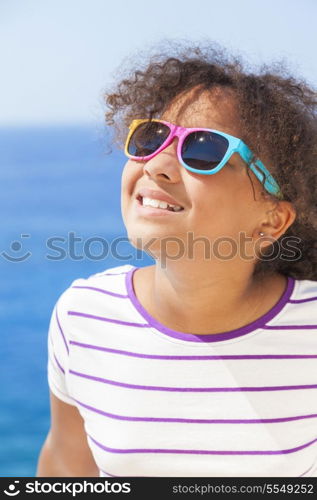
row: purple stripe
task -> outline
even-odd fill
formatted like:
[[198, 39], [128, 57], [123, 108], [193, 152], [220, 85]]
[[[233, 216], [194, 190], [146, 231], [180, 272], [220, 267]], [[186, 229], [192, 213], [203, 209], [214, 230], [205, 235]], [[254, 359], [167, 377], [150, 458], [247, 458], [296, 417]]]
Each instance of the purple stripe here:
[[314, 463], [311, 467], [302, 474], [299, 476], [298, 477], [306, 476], [304, 475], [306, 474], [314, 467]]
[[121, 477], [119, 476], [118, 476], [111, 474], [108, 472], [104, 471], [104, 470], [99, 468], [100, 471], [105, 474], [111, 477]]
[[149, 327], [149, 325], [147, 324], [128, 322], [127, 322], [119, 320], [107, 318], [80, 312], [76, 311], [68, 311], [68, 315], [70, 315], [82, 317], [92, 319], [118, 324], [127, 326], [140, 327]]
[[98, 346], [79, 342], [75, 341], [70, 341], [70, 344], [80, 347], [122, 355], [139, 358], [151, 359], [174, 360], [231, 360], [274, 359], [313, 359], [317, 358], [317, 355], [310, 354], [308, 355], [305, 354], [301, 355], [289, 355], [285, 354], [281, 355], [233, 355], [211, 356], [213, 355], [205, 356], [188, 356], [164, 355], [144, 354]]
[[56, 353], [53, 353], [54, 357], [55, 360], [59, 368], [63, 373], [64, 374], [65, 374], [65, 370], [64, 369], [58, 360], [55, 354]]
[[121, 350], [109, 348], [88, 344], [83, 343], [75, 341], [70, 341], [70, 343], [79, 347], [97, 350], [99, 351], [122, 355], [139, 358], [150, 359], [175, 360], [193, 360], [216, 359], [223, 359], [223, 357], [217, 356], [174, 356], [160, 355], [144, 354]]
[[317, 329], [317, 325], [282, 325], [280, 326], [266, 326], [262, 327], [265, 329], [272, 330], [288, 330], [299, 329], [297, 330], [304, 329]]
[[53, 340], [51, 334], [52, 336], [52, 332], [50, 330], [48, 336], [52, 351], [54, 352], [54, 345]]
[[58, 316], [57, 310], [57, 306], [55, 310], [57, 323], [61, 334], [67, 351], [69, 355], [69, 348], [67, 344], [66, 339], [61, 326], [60, 323]]
[[199, 335], [181, 332], [173, 330], [164, 325], [159, 322], [148, 313], [139, 301], [135, 294], [133, 286], [133, 274], [138, 268], [134, 267], [126, 274], [126, 288], [130, 299], [135, 308], [139, 313], [149, 324], [153, 328], [171, 337], [191, 342], [211, 342], [227, 340], [245, 335], [256, 330], [256, 329], [263, 328], [265, 324], [273, 319], [279, 313], [280, 313], [290, 298], [293, 292], [295, 284], [295, 280], [291, 277], [287, 277], [287, 285], [283, 294], [277, 304], [266, 313], [255, 321], [243, 327], [231, 331], [214, 334], [209, 334]]
[[307, 302], [317, 300], [317, 297], [310, 297], [312, 298], [299, 299], [295, 299], [289, 300], [289, 302], [294, 304]]
[[101, 293], [109, 295], [120, 298], [128, 298], [128, 295], [125, 295], [116, 293], [102, 289], [100, 289], [95, 287], [85, 286], [79, 286], [75, 285], [70, 288], [85, 289], [92, 290], [94, 291], [101, 292]]
[[58, 377], [60, 374], [60, 369], [57, 365], [56, 360], [55, 361], [54, 356], [49, 354], [48, 356], [48, 360], [51, 366], [54, 371], [54, 372], [58, 374]]
[[69, 369], [69, 373], [81, 377], [115, 386], [133, 389], [148, 390], [157, 391], [180, 392], [256, 392], [269, 391], [288, 390], [311, 389], [317, 388], [317, 385], [309, 385], [287, 386], [279, 386], [257, 387], [252, 387], [210, 388], [165, 387], [155, 386], [147, 386], [131, 384], [115, 381], [78, 372]]
[[127, 421], [159, 422], [176, 423], [183, 423], [206, 424], [247, 424], [270, 423], [278, 423], [317, 417], [317, 414], [308, 415], [291, 417], [287, 417], [267, 419], [197, 419], [175, 418], [169, 418], [141, 417], [137, 417], [125, 416], [109, 413], [86, 404], [79, 401], [75, 399], [76, 402], [81, 406], [89, 410], [99, 414], [113, 419]]
[[247, 450], [231, 451], [223, 450], [219, 451], [211, 450], [195, 450], [173, 449], [123, 449], [111, 448], [104, 445], [100, 443], [93, 438], [88, 434], [87, 434], [90, 439], [100, 448], [107, 452], [124, 454], [129, 453], [149, 453], [172, 454], [191, 454], [214, 455], [273, 455], [293, 453], [301, 450], [317, 442], [317, 438], [309, 442], [294, 448], [283, 450], [263, 450], [259, 451]]

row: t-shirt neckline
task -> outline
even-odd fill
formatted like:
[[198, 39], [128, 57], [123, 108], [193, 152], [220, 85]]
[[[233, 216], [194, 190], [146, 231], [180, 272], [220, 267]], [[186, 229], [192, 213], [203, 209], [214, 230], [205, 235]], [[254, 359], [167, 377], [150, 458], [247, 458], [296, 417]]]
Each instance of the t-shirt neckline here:
[[139, 268], [133, 265], [126, 275], [126, 285], [127, 293], [132, 303], [136, 309], [152, 328], [170, 337], [181, 340], [191, 342], [200, 342], [205, 343], [226, 341], [234, 338], [243, 336], [263, 327], [276, 316], [280, 313], [291, 297], [295, 286], [295, 279], [287, 275], [287, 285], [279, 301], [266, 313], [256, 320], [242, 327], [225, 332], [213, 334], [193, 334], [174, 330], [162, 324], [149, 314], [139, 301], [135, 293], [133, 285], [133, 274]]

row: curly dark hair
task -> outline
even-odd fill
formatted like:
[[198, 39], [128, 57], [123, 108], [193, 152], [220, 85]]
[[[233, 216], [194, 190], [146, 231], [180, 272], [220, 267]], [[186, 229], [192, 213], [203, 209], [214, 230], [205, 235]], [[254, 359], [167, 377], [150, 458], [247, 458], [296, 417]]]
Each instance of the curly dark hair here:
[[[227, 51], [214, 42], [208, 42], [207, 46], [198, 45], [194, 47], [177, 42], [172, 55], [173, 44], [167, 43], [167, 50], [162, 49], [147, 57], [142, 56], [143, 63], [133, 61], [133, 69], [120, 77], [114, 88], [105, 92], [104, 99], [108, 109], [105, 113], [105, 122], [116, 130], [115, 141], [122, 146], [131, 119], [159, 117], [177, 95], [195, 87], [203, 91], [221, 86], [234, 92], [237, 102], [241, 132], [241, 139], [250, 147], [256, 158], [266, 157], [270, 159], [268, 167], [279, 184], [285, 200], [291, 202], [296, 211], [296, 219], [284, 234], [296, 242], [296, 256], [288, 259], [281, 253], [279, 240], [269, 246], [255, 265], [254, 274], [265, 274], [269, 272], [279, 272], [297, 279], [306, 279], [317, 280], [317, 206], [316, 199], [317, 177], [316, 159], [317, 151], [317, 141], [316, 90], [304, 80], [291, 75], [284, 61], [263, 65], [256, 71], [248, 69], [248, 65], [243, 61], [241, 56], [228, 55]], [[275, 197], [263, 191], [262, 196], [268, 196], [278, 202]]]

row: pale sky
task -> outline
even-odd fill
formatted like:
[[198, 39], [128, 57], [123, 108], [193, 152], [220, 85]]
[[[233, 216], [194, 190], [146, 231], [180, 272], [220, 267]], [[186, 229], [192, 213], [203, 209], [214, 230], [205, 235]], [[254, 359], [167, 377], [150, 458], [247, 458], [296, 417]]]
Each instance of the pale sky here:
[[317, 87], [316, 49], [317, 45], [317, 0], [161, 0], [157, 3], [146, 0], [0, 0], [0, 58], [1, 64], [0, 125], [20, 125], [48, 123], [91, 123], [102, 119], [101, 97], [103, 88], [113, 81], [116, 69], [124, 64], [124, 59], [166, 38], [187, 40], [197, 42], [208, 39], [219, 43], [226, 48], [244, 56], [252, 64], [265, 63], [284, 58], [297, 75]]

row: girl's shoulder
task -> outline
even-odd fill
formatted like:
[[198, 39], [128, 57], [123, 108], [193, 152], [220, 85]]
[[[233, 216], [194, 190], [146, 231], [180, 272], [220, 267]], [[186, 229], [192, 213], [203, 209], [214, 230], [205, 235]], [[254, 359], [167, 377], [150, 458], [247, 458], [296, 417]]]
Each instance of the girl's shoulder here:
[[110, 295], [120, 294], [124, 295], [126, 292], [126, 283], [127, 275], [136, 267], [131, 265], [123, 265], [119, 266], [108, 268], [100, 272], [92, 274], [85, 278], [78, 278], [74, 280], [68, 288], [69, 294], [73, 294], [79, 290], [87, 291], [92, 290], [107, 293]]
[[295, 279], [294, 284], [293, 291], [290, 298], [290, 302], [294, 301], [299, 302], [315, 302], [315, 306], [317, 306], [317, 281], [313, 280], [306, 280]]
[[88, 276], [87, 280], [96, 279], [109, 276], [113, 276], [126, 275], [131, 269], [135, 268], [135, 266], [128, 264], [125, 265], [117, 266], [116, 267], [108, 268], [100, 272], [92, 274], [93, 275]]
[[[72, 336], [75, 336], [75, 332], [80, 329], [77, 324], [84, 319], [88, 325], [88, 319], [93, 320], [99, 319], [105, 321], [117, 322], [125, 320], [130, 322], [130, 318], [136, 314], [131, 304], [129, 308], [129, 295], [127, 289], [127, 279], [129, 272], [133, 270], [136, 266], [128, 265], [109, 268], [84, 278], [78, 278], [71, 282], [70, 286], [60, 295], [56, 303], [56, 309], [61, 327], [65, 331], [74, 331]], [[89, 328], [94, 328], [98, 322], [93, 321], [94, 326]]]
[[105, 298], [105, 296], [123, 298], [127, 296], [127, 277], [130, 271], [136, 268], [132, 265], [122, 265], [109, 268], [97, 273], [92, 274], [87, 277], [80, 277], [74, 280], [70, 284], [59, 297], [57, 304], [60, 310], [63, 309], [71, 309], [84, 304], [88, 305], [90, 303], [95, 304], [98, 297]]
[[283, 325], [293, 325], [297, 328], [309, 329], [312, 331], [317, 332], [317, 281], [309, 280], [291, 279], [291, 285], [292, 287], [291, 292], [288, 297], [284, 308], [279, 318]]

